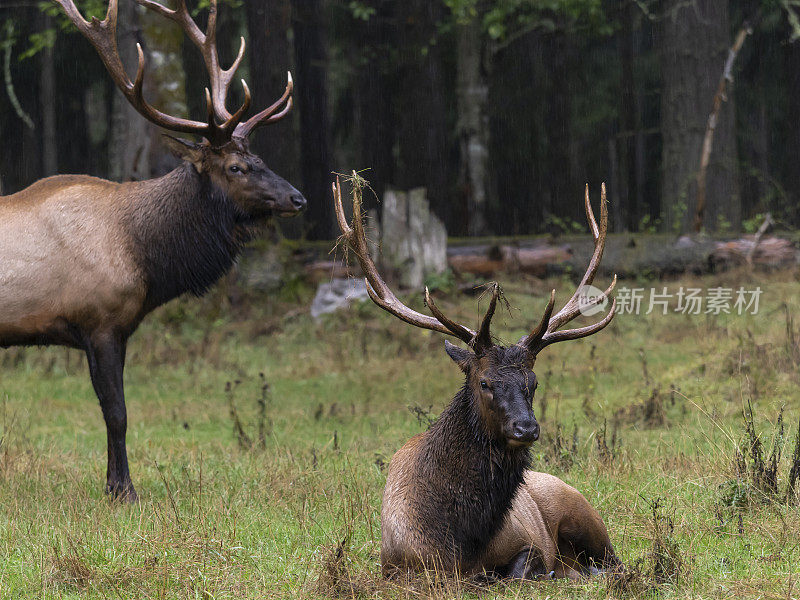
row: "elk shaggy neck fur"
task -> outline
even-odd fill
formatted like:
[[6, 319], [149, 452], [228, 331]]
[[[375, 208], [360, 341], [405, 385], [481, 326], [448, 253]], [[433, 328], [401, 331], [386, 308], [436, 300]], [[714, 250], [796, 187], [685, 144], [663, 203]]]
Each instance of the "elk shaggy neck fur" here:
[[503, 440], [494, 439], [484, 425], [477, 403], [470, 388], [468, 375], [467, 381], [440, 417], [422, 437], [416, 462], [417, 478], [421, 483], [418, 496], [415, 500], [417, 511], [430, 538], [437, 540], [437, 547], [452, 549], [452, 556], [440, 556], [445, 564], [451, 560], [467, 566], [478, 561], [484, 552], [488, 542], [501, 527], [530, 462], [528, 449], [524, 447], [511, 447]]
[[133, 253], [143, 272], [147, 287], [147, 310], [160, 305], [186, 292], [199, 296], [205, 293], [234, 263], [244, 244], [253, 237], [253, 230], [243, 224], [246, 217], [226, 195], [207, 175], [198, 173], [192, 165], [185, 163], [162, 178], [142, 183], [143, 193], [127, 207], [128, 213], [124, 221], [131, 239]]

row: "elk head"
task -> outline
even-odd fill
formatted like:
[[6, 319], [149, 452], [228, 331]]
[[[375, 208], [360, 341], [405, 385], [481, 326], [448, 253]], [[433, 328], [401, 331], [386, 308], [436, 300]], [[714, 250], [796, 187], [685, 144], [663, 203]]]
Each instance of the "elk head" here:
[[504, 441], [509, 448], [526, 447], [538, 439], [539, 427], [531, 404], [538, 382], [532, 369], [539, 352], [552, 343], [586, 337], [603, 329], [614, 317], [616, 304], [614, 299], [607, 314], [598, 322], [583, 327], [564, 330], [558, 329], [576, 318], [583, 309], [602, 304], [615, 287], [616, 277], [604, 292], [587, 301], [582, 292], [592, 283], [603, 254], [607, 232], [608, 218], [605, 185], [602, 186], [600, 226], [596, 221], [590, 204], [588, 186], [585, 193], [585, 210], [595, 242], [592, 258], [578, 288], [560, 311], [554, 315], [555, 293], [553, 289], [541, 320], [531, 333], [514, 345], [504, 346], [495, 344], [489, 328], [502, 290], [497, 283], [493, 283], [488, 308], [477, 331], [455, 322], [442, 313], [434, 302], [426, 287], [425, 302], [433, 316], [421, 314], [401, 303], [380, 276], [369, 253], [364, 231], [359, 193], [354, 193], [353, 225], [348, 224], [343, 208], [339, 178], [333, 185], [336, 215], [344, 239], [357, 258], [366, 277], [367, 291], [375, 304], [409, 324], [459, 338], [468, 348], [462, 348], [445, 341], [445, 351], [467, 376], [465, 384], [478, 408], [484, 430], [493, 440]]
[[168, 115], [151, 106], [143, 97], [144, 55], [141, 45], [137, 44], [138, 64], [135, 78], [132, 82], [126, 73], [118, 52], [116, 36], [118, 0], [110, 0], [105, 19], [101, 21], [94, 17], [89, 22], [83, 18], [72, 0], [55, 0], [82, 34], [92, 43], [116, 85], [135, 109], [151, 122], [167, 130], [202, 136], [203, 142], [197, 143], [167, 137], [167, 144], [174, 153], [191, 165], [201, 177], [206, 177], [215, 188], [231, 199], [242, 222], [251, 223], [276, 215], [284, 217], [298, 214], [305, 209], [306, 200], [293, 186], [270, 171], [259, 157], [249, 151], [248, 136], [258, 127], [278, 121], [287, 115], [292, 107], [293, 81], [289, 72], [286, 89], [279, 99], [267, 108], [244, 121], [251, 104], [251, 93], [245, 81], [241, 79], [244, 95], [243, 104], [232, 114], [226, 107], [226, 100], [232, 79], [244, 56], [245, 40], [241, 38], [240, 48], [231, 68], [221, 69], [216, 43], [217, 0], [211, 0], [206, 31], [202, 32], [191, 16], [185, 0], [177, 0], [177, 8], [172, 10], [153, 0], [135, 0], [141, 5], [177, 23], [202, 54], [210, 82], [210, 90], [206, 87], [207, 120], [203, 122]]
[[233, 202], [239, 222], [246, 225], [256, 223], [271, 216], [288, 217], [296, 216], [305, 209], [306, 200], [293, 186], [270, 170], [260, 157], [250, 152], [246, 139], [234, 139], [219, 148], [206, 141], [196, 143], [181, 139], [165, 136], [165, 142], [174, 154], [193, 166], [197, 173], [207, 177], [214, 188], [220, 191]]

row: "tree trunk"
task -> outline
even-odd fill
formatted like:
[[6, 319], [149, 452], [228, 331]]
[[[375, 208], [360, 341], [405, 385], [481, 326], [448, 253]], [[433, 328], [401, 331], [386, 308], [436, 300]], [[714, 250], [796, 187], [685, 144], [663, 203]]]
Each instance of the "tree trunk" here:
[[[54, 51], [52, 47], [46, 47], [42, 52], [42, 68], [40, 76], [40, 92], [42, 116], [42, 160], [43, 172], [45, 176], [53, 175], [58, 172], [58, 155], [56, 125], [56, 90], [54, 56]], [[52, 19], [48, 16], [44, 15], [42, 20], [44, 28], [48, 29], [53, 26]]]
[[626, 221], [612, 224], [615, 231], [627, 230], [635, 231], [644, 215], [642, 183], [639, 179], [640, 171], [639, 165], [640, 155], [638, 151], [641, 136], [641, 109], [634, 71], [635, 44], [633, 30], [633, 11], [638, 9], [630, 0], [620, 0], [621, 22], [621, 30], [618, 42], [621, 66], [620, 123], [620, 137], [618, 146], [620, 150], [619, 200], [621, 204], [619, 211], [627, 217]]
[[480, 21], [476, 16], [468, 23], [457, 26], [457, 49], [458, 71], [457, 85], [458, 101], [458, 136], [460, 143], [460, 166], [459, 185], [466, 200], [468, 223], [468, 234], [472, 236], [488, 234], [487, 219], [489, 199], [488, 176], [488, 153], [489, 135], [487, 108], [487, 102], [489, 90], [484, 61], [484, 48]]
[[[399, 31], [391, 2], [377, 2], [375, 8], [376, 14], [365, 23], [349, 21], [348, 25], [356, 28], [352, 34], [340, 36], [347, 38], [357, 36], [358, 42], [349, 46], [348, 62], [361, 65], [356, 71], [352, 86], [353, 90], [351, 99], [356, 143], [356, 168], [367, 169], [365, 174], [378, 198], [382, 198], [387, 187], [396, 184], [396, 161], [394, 152], [397, 138], [397, 121], [394, 101], [399, 88], [395, 62], [388, 49], [399, 43]], [[373, 208], [373, 198], [368, 193], [364, 198], [366, 208]], [[349, 131], [343, 131], [341, 137], [349, 137]], [[343, 122], [341, 129], [348, 129], [348, 124]]]
[[452, 164], [447, 132], [446, 88], [444, 78], [442, 61], [441, 40], [431, 45], [431, 40], [436, 38], [438, 26], [442, 18], [443, 5], [425, 0], [411, 0], [406, 3], [405, 13], [407, 17], [401, 23], [399, 32], [403, 43], [401, 82], [395, 102], [402, 108], [397, 120], [399, 135], [399, 167], [395, 183], [402, 189], [406, 190], [418, 187], [426, 187], [431, 208], [446, 223], [451, 221], [451, 182], [455, 177], [455, 169]]
[[780, 153], [782, 160], [783, 181], [788, 197], [785, 203], [786, 208], [785, 213], [791, 224], [796, 227], [800, 226], [800, 212], [797, 208], [800, 204], [800, 169], [797, 164], [797, 159], [800, 155], [800, 129], [797, 125], [800, 121], [800, 65], [800, 43], [783, 44], [783, 65], [784, 79], [786, 86], [787, 112], [784, 131], [785, 139], [783, 146], [785, 150]]
[[566, 220], [581, 223], [585, 221], [581, 199], [586, 179], [578, 176], [573, 150], [572, 97], [576, 89], [570, 85], [571, 58], [574, 48], [564, 34], [556, 32], [545, 37], [545, 56], [548, 63], [548, 86], [549, 96], [546, 101], [545, 138], [547, 142], [546, 193], [550, 197], [548, 202], [552, 209], [552, 213]]
[[[530, 107], [545, 107], [549, 102], [548, 98], [545, 44], [541, 32], [532, 32], [499, 49], [493, 56], [490, 81], [489, 104], [491, 108], [490, 167], [494, 191], [503, 204], [492, 216], [491, 228], [498, 235], [517, 235], [542, 232], [545, 228], [546, 218], [552, 211], [545, 189], [549, 183], [543, 175], [546, 171], [547, 150], [543, 110], [530, 110]], [[536, 82], [535, 86], [525, 82]]]
[[[702, 0], [689, 4], [676, 0], [667, 0], [666, 15], [662, 22], [661, 53], [663, 83], [662, 98], [663, 175], [662, 184], [662, 206], [665, 230], [677, 232], [689, 230], [696, 211], [696, 175], [700, 164], [701, 148], [719, 79], [723, 71], [730, 43], [730, 37], [727, 0]], [[734, 112], [732, 91], [728, 90], [728, 100], [720, 110], [706, 180], [706, 206], [703, 224], [709, 232], [728, 227], [738, 229], [741, 223], [741, 206], [738, 190]]]
[[297, 76], [294, 95], [299, 116], [300, 128], [300, 152], [303, 184], [301, 189], [308, 201], [306, 220], [308, 227], [308, 236], [313, 239], [330, 239], [335, 232], [332, 208], [330, 184], [332, 180], [332, 172], [329, 132], [328, 90], [327, 73], [327, 55], [324, 26], [324, 17], [321, 0], [293, 0], [293, 26]]
[[[150, 174], [149, 160], [151, 141], [149, 129], [153, 127], [134, 109], [120, 91], [110, 83], [113, 88], [111, 127], [109, 146], [109, 177], [115, 181], [125, 181], [148, 178]], [[130, 2], [121, 2], [119, 8], [118, 27], [117, 32], [119, 53], [127, 72], [132, 73], [136, 71], [137, 59], [136, 43], [140, 41], [140, 35], [136, 5]]]
[[[249, 55], [250, 76], [254, 100], [259, 108], [271, 104], [284, 91], [287, 80], [287, 73], [290, 69], [290, 47], [287, 35], [291, 25], [291, 7], [288, 0], [275, 0], [268, 2], [246, 2], [245, 6], [249, 36]], [[271, 169], [290, 181], [295, 181], [300, 177], [297, 162], [297, 148], [293, 114], [286, 118], [269, 126], [269, 130], [254, 134], [251, 140], [251, 147], [266, 163]]]

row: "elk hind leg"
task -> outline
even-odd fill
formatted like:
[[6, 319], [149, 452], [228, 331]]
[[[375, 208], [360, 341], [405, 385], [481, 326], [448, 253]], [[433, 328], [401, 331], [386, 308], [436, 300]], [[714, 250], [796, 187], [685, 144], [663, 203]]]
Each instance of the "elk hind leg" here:
[[567, 575], [573, 574], [592, 575], [621, 571], [623, 567], [621, 560], [617, 557], [610, 540], [606, 527], [599, 515], [592, 509], [582, 518], [574, 519], [570, 518], [566, 519], [559, 525], [557, 541], [560, 561]]
[[553, 578], [554, 572], [548, 569], [542, 552], [533, 546], [522, 549], [504, 568], [500, 570], [500, 574], [504, 577], [515, 579], [549, 579]]
[[136, 502], [138, 498], [130, 478], [126, 447], [127, 417], [123, 385], [123, 374], [127, 340], [112, 334], [93, 337], [86, 347], [86, 351], [92, 383], [100, 403], [107, 430], [107, 442], [108, 458], [106, 492], [114, 498], [128, 502]]

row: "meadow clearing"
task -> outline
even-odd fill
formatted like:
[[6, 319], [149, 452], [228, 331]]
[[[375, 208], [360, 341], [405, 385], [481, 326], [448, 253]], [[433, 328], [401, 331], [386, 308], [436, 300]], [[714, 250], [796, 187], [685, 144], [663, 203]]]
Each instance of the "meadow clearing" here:
[[[379, 511], [387, 461], [408, 438], [424, 429], [457, 391], [463, 376], [443, 352], [443, 336], [406, 326], [368, 302], [315, 323], [305, 310], [313, 291], [302, 284], [286, 286], [278, 296], [249, 296], [231, 305], [220, 286], [204, 299], [180, 299], [148, 318], [129, 346], [126, 376], [131, 474], [142, 501], [132, 506], [113, 504], [104, 497], [105, 430], [82, 355], [62, 348], [0, 350], [0, 598], [260, 598], [551, 597], [800, 598], [800, 511], [796, 494], [787, 494], [800, 417], [800, 325], [793, 322], [800, 309], [800, 286], [796, 272], [761, 274], [734, 271], [700, 278], [619, 283], [647, 288], [762, 288], [757, 315], [620, 314], [608, 328], [590, 339], [553, 345], [542, 353], [535, 368], [540, 384], [535, 403], [543, 437], [532, 447], [533, 468], [557, 475], [578, 488], [600, 512], [630, 573], [623, 582], [592, 580], [520, 583], [441, 580], [434, 575], [400, 582], [382, 581], [379, 569]], [[501, 278], [511, 310], [497, 313], [492, 328], [505, 343], [515, 341], [539, 321], [550, 287], [557, 287], [562, 303], [574, 288], [568, 279], [541, 281], [508, 275]], [[486, 301], [450, 292], [440, 295], [438, 304], [460, 322], [477, 323]], [[423, 311], [420, 293], [407, 300]]]

